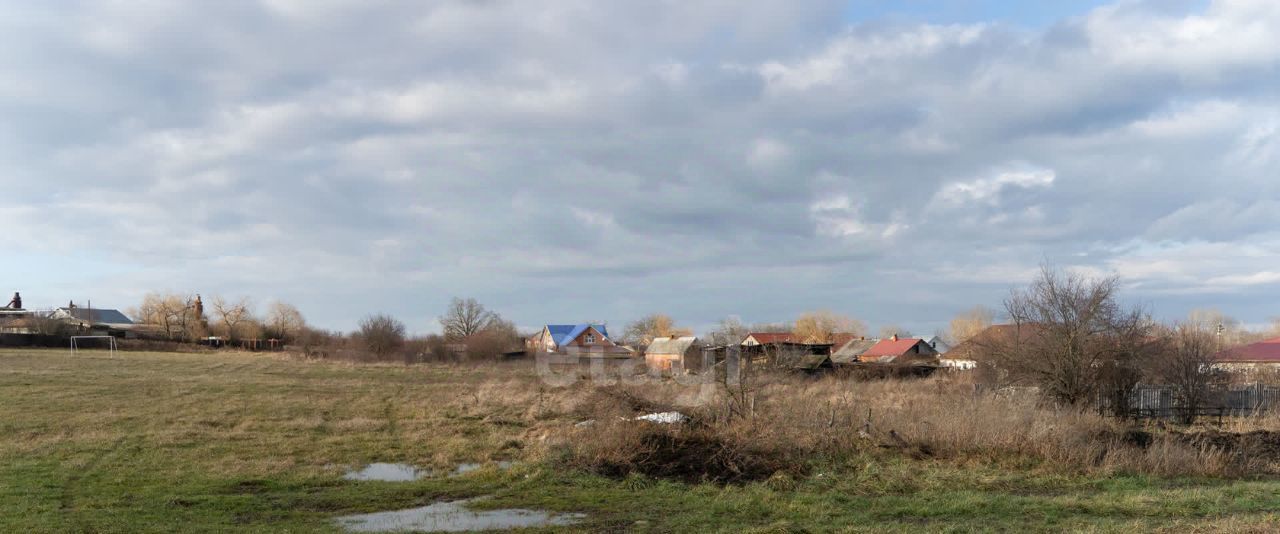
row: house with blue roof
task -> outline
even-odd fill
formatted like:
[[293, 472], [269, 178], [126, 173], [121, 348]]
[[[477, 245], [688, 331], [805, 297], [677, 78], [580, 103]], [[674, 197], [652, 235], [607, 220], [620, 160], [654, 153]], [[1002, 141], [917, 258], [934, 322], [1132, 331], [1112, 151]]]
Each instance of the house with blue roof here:
[[630, 357], [635, 353], [630, 349], [614, 343], [609, 337], [606, 325], [583, 323], [579, 324], [546, 324], [543, 329], [528, 341], [529, 349], [536, 352], [551, 353], [589, 357]]

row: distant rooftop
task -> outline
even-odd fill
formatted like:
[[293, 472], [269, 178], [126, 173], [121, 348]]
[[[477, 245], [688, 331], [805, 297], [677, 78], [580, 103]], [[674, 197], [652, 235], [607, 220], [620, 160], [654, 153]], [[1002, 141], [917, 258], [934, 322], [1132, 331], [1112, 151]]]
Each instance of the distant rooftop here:
[[70, 308], [63, 307], [57, 309], [55, 313], [62, 314], [75, 319], [96, 324], [112, 324], [129, 325], [134, 322], [117, 309], [101, 309], [77, 307]]

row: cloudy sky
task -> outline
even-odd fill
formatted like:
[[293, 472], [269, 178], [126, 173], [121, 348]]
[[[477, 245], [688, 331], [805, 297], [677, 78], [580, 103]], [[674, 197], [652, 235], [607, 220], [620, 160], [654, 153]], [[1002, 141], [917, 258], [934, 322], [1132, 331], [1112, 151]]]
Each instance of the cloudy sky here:
[[92, 299], [95, 305], [128, 309], [151, 289], [293, 301], [318, 326], [348, 330], [367, 312], [390, 312], [425, 333], [451, 296], [473, 296], [522, 326], [595, 319], [617, 325], [658, 310], [700, 329], [732, 314], [751, 322], [781, 321], [820, 307], [928, 334], [974, 303], [995, 306], [1043, 262], [1125, 280], [1126, 296], [1167, 318], [1212, 306], [1251, 324], [1274, 316], [1280, 269], [1280, 4], [1271, 0], [1056, 2], [1009, 8], [996, 1], [783, 0], [575, 1], [478, 0], [417, 2], [369, 0], [63, 1], [0, 0], [0, 251], [0, 291], [22, 291], [29, 308]]

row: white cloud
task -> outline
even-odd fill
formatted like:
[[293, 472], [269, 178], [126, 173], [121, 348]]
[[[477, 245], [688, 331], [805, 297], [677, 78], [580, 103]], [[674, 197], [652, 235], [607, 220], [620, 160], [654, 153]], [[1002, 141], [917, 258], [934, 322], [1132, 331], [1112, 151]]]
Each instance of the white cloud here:
[[1046, 188], [1054, 184], [1056, 173], [1050, 169], [1028, 167], [994, 172], [994, 176], [963, 182], [953, 182], [945, 185], [935, 194], [935, 200], [945, 204], [961, 204], [976, 202], [994, 205], [999, 203], [1001, 193], [1010, 188], [1030, 189], [1039, 188]]
[[1203, 13], [1190, 15], [1166, 15], [1123, 3], [1098, 9], [1086, 18], [1084, 27], [1091, 42], [1094, 53], [1126, 68], [1156, 68], [1165, 69], [1190, 77], [1215, 79], [1234, 69], [1272, 64], [1280, 58], [1280, 5], [1268, 0], [1214, 0]]
[[1218, 276], [1208, 280], [1206, 284], [1217, 286], [1246, 286], [1267, 285], [1280, 283], [1280, 272], [1272, 271], [1261, 271], [1255, 273], [1235, 275]]
[[866, 34], [848, 33], [832, 40], [821, 52], [795, 62], [769, 61], [758, 66], [757, 72], [773, 91], [807, 91], [869, 75], [866, 71], [880, 63], [888, 63], [930, 56], [948, 48], [961, 47], [974, 43], [982, 36], [985, 26], [938, 26], [926, 25], [899, 32]]
[[822, 236], [842, 238], [864, 238], [880, 240], [893, 238], [911, 228], [907, 223], [895, 220], [883, 223], [868, 223], [863, 220], [862, 203], [853, 201], [848, 195], [839, 194], [813, 201], [808, 208], [817, 233]]

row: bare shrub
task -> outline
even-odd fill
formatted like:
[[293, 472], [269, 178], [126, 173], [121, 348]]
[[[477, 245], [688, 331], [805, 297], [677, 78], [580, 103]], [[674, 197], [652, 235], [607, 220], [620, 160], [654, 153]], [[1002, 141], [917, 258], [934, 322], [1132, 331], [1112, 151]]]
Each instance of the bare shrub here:
[[806, 468], [798, 450], [791, 447], [776, 447], [774, 442], [753, 439], [743, 435], [697, 424], [671, 425], [625, 420], [615, 420], [575, 430], [577, 435], [573, 442], [579, 445], [570, 458], [580, 466], [604, 475], [621, 478], [633, 474], [690, 482], [734, 483], [767, 479], [780, 471], [798, 473]]
[[295, 343], [304, 355], [310, 358], [328, 359], [336, 355], [346, 347], [348, 340], [342, 334], [304, 326], [296, 335]]
[[366, 350], [377, 359], [381, 360], [398, 352], [404, 344], [406, 328], [402, 322], [388, 315], [382, 314], [374, 314], [366, 317], [360, 321], [357, 335]]
[[1221, 378], [1215, 368], [1217, 361], [1217, 343], [1214, 332], [1199, 324], [1187, 322], [1177, 325], [1165, 334], [1161, 349], [1147, 370], [1153, 381], [1173, 387], [1176, 404], [1182, 408], [1179, 417], [1182, 423], [1189, 424], [1195, 421], [1199, 409], [1207, 403], [1212, 385]]

